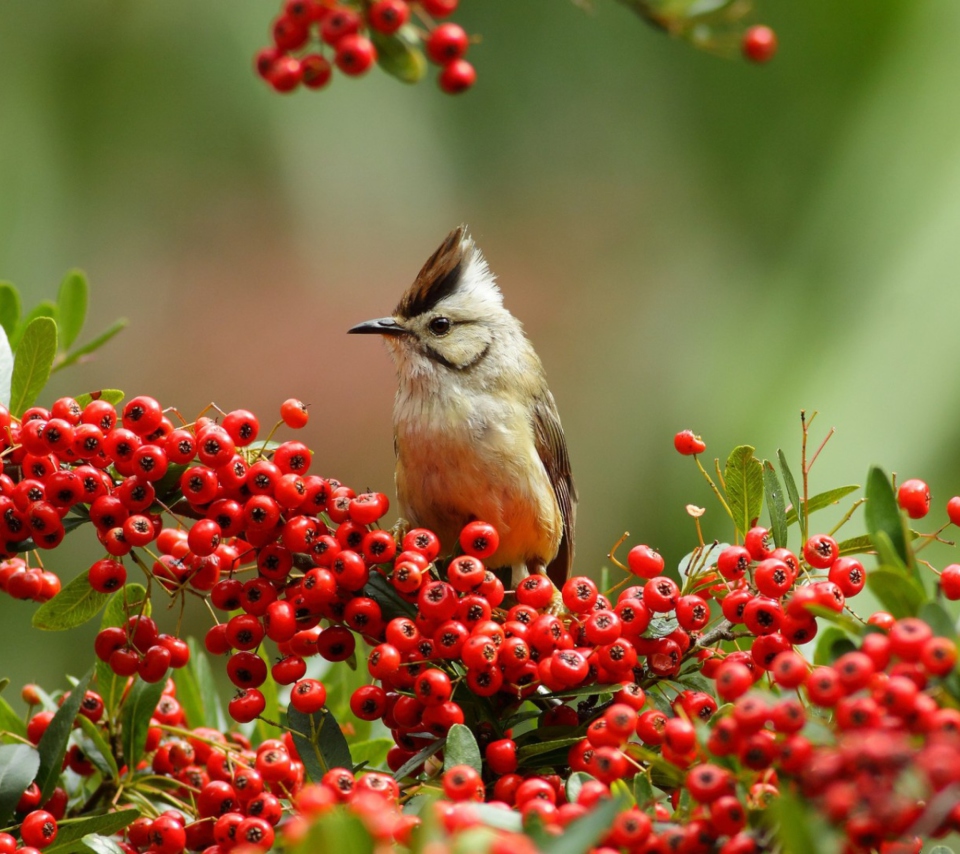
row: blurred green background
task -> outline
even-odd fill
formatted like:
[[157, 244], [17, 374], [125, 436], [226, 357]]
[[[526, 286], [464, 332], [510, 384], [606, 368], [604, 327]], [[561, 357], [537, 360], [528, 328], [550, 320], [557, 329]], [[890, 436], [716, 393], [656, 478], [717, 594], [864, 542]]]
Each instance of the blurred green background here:
[[[90, 335], [121, 314], [131, 326], [90, 364], [58, 375], [46, 398], [107, 386], [153, 395], [191, 419], [206, 403], [253, 409], [267, 422], [289, 395], [312, 404], [305, 440], [317, 449], [315, 471], [392, 494], [392, 364], [377, 342], [343, 334], [355, 322], [387, 313], [448, 229], [467, 221], [542, 357], [562, 414], [579, 489], [578, 571], [596, 573], [623, 530], [661, 550], [673, 566], [694, 542], [685, 503], [707, 505], [707, 536], [730, 537], [702, 480], [672, 449], [673, 432], [689, 426], [704, 435], [711, 458], [747, 442], [768, 458], [781, 446], [798, 469], [801, 408], [821, 411], [813, 434], [838, 429], [811, 478], [812, 491], [863, 479], [870, 463], [931, 482], [938, 524], [947, 498], [960, 490], [960, 295], [960, 112], [956, 108], [960, 6], [951, 0], [760, 1], [760, 16], [780, 32], [781, 54], [766, 68], [716, 59], [655, 33], [613, 0], [595, 0], [588, 11], [567, 1], [465, 0], [455, 19], [483, 39], [470, 50], [480, 76], [475, 90], [456, 99], [441, 95], [432, 79], [409, 88], [376, 70], [360, 81], [338, 77], [327, 92], [276, 96], [250, 70], [279, 4], [270, 0], [42, 3], [5, 0], [0, 9], [0, 275], [22, 288], [28, 304], [53, 295], [65, 270], [79, 265], [94, 286]], [[3, 675], [57, 684], [88, 665], [93, 627], [58, 636], [26, 631], [33, 606], [4, 598], [0, 605], [0, 649], [8, 650]], [[77, 535], [48, 560], [67, 580], [97, 555], [91, 543]]]

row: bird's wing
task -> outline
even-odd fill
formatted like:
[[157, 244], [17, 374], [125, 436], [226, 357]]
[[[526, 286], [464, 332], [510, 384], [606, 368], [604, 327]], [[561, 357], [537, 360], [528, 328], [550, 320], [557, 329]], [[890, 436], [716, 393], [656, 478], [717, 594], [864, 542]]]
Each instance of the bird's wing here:
[[557, 587], [561, 587], [568, 577], [573, 563], [574, 549], [574, 532], [577, 496], [572, 476], [568, 451], [555, 402], [548, 389], [536, 399], [533, 410], [533, 422], [536, 448], [550, 480], [562, 515], [563, 534], [558, 553], [547, 568], [547, 574]]

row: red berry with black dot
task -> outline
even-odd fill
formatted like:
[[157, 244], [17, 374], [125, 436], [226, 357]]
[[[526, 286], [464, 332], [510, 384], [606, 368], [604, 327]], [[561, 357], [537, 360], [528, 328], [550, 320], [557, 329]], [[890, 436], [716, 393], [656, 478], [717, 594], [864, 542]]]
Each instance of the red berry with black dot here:
[[89, 570], [88, 579], [92, 588], [101, 593], [110, 593], [122, 587], [125, 583], [127, 575], [125, 568], [121, 562], [106, 558], [94, 563]]
[[656, 551], [648, 545], [638, 545], [631, 549], [627, 557], [627, 564], [631, 573], [642, 578], [652, 579], [662, 575], [665, 565], [663, 557]]
[[377, 57], [374, 45], [367, 37], [357, 34], [349, 34], [339, 39], [336, 44], [334, 61], [338, 68], [345, 74], [349, 76], [359, 76], [367, 72], [375, 62]]
[[691, 430], [683, 430], [674, 435], [674, 446], [677, 452], [683, 455], [696, 455], [704, 452], [706, 448], [704, 441]]
[[231, 718], [240, 723], [247, 723], [254, 720], [264, 711], [266, 704], [263, 694], [256, 688], [241, 689], [229, 702], [228, 709]]
[[385, 34], [393, 34], [405, 24], [410, 16], [410, 10], [406, 0], [377, 0], [369, 8], [367, 12], [368, 21], [372, 29]]
[[25, 845], [39, 849], [43, 849], [55, 841], [58, 833], [57, 821], [51, 813], [45, 810], [34, 810], [25, 817], [20, 829], [21, 840]]
[[462, 27], [453, 23], [442, 23], [432, 30], [425, 41], [424, 47], [429, 58], [438, 65], [446, 65], [451, 62], [462, 57], [467, 51], [469, 44], [469, 39]]
[[291, 691], [291, 703], [296, 710], [306, 714], [312, 714], [323, 708], [327, 695], [325, 687], [319, 679], [306, 678], [295, 683]]
[[839, 554], [838, 544], [831, 536], [824, 534], [817, 534], [808, 538], [803, 547], [803, 558], [811, 567], [822, 569], [828, 569], [837, 558]]
[[489, 523], [477, 520], [469, 523], [462, 529], [459, 538], [460, 545], [463, 551], [467, 555], [483, 560], [494, 554], [499, 547], [499, 536], [495, 527]]
[[931, 498], [928, 485], [924, 481], [917, 479], [908, 479], [899, 486], [897, 493], [897, 500], [900, 507], [913, 519], [923, 518], [929, 511]]

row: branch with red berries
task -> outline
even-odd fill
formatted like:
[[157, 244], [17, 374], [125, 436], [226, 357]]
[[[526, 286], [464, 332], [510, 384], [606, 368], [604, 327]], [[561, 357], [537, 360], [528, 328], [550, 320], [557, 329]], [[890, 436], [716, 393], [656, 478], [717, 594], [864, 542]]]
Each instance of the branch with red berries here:
[[[350, 78], [366, 74], [376, 63], [389, 74], [406, 83], [417, 83], [427, 75], [428, 61], [439, 67], [437, 82], [442, 91], [455, 95], [471, 89], [477, 77], [474, 66], [464, 57], [473, 39], [458, 24], [444, 20], [455, 12], [460, 0], [287, 0], [272, 25], [272, 45], [261, 50], [254, 61], [257, 72], [276, 92], [291, 92], [300, 87], [318, 90], [328, 86], [336, 69]], [[769, 27], [743, 25], [752, 5], [750, 0], [686, 0], [680, 3], [660, 0], [620, 0], [650, 24], [703, 50], [726, 56], [740, 49], [745, 58], [758, 63], [767, 62], [776, 54], [777, 37]]]

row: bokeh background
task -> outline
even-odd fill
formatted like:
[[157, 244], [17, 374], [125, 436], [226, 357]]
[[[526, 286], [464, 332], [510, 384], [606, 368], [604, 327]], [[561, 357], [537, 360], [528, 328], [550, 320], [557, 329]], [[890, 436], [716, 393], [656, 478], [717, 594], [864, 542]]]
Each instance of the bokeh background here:
[[[474, 92], [446, 98], [431, 81], [409, 88], [376, 70], [360, 81], [338, 77], [327, 92], [277, 96], [252, 74], [251, 57], [267, 40], [274, 0], [232, 0], [228, 3], [3, 0], [0, 11], [0, 276], [19, 285], [29, 303], [52, 296], [69, 267], [85, 269], [94, 290], [89, 336], [120, 315], [131, 324], [95, 361], [57, 376], [45, 398], [108, 386], [153, 395], [191, 419], [206, 403], [253, 409], [267, 422], [290, 395], [312, 404], [305, 438], [317, 451], [315, 470], [359, 487], [392, 491], [392, 365], [377, 341], [343, 334], [354, 322], [386, 314], [449, 228], [466, 221], [499, 276], [507, 302], [537, 344], [561, 411], [580, 492], [578, 570], [596, 574], [622, 531], [661, 550], [673, 566], [694, 542], [685, 503], [705, 504], [707, 536], [730, 536], [692, 464], [672, 451], [673, 432], [690, 426], [704, 435], [711, 457], [748, 442], [765, 458], [782, 448], [799, 468], [800, 409], [820, 411], [812, 434], [838, 428], [811, 477], [812, 491], [863, 479], [871, 463], [931, 482], [938, 523], [947, 498], [960, 490], [960, 112], [958, 108], [960, 6], [951, 0], [809, 0], [803, 3], [760, 0], [759, 12], [781, 35], [781, 55], [765, 68], [703, 55], [650, 29], [614, 0], [593, 0], [590, 10], [566, 0], [464, 0], [456, 19], [483, 41], [470, 49], [480, 77]], [[87, 669], [93, 626], [60, 636], [27, 631], [32, 605], [0, 601], [1, 675], [61, 684], [63, 673]], [[97, 555], [79, 533], [49, 559], [67, 580]]]

